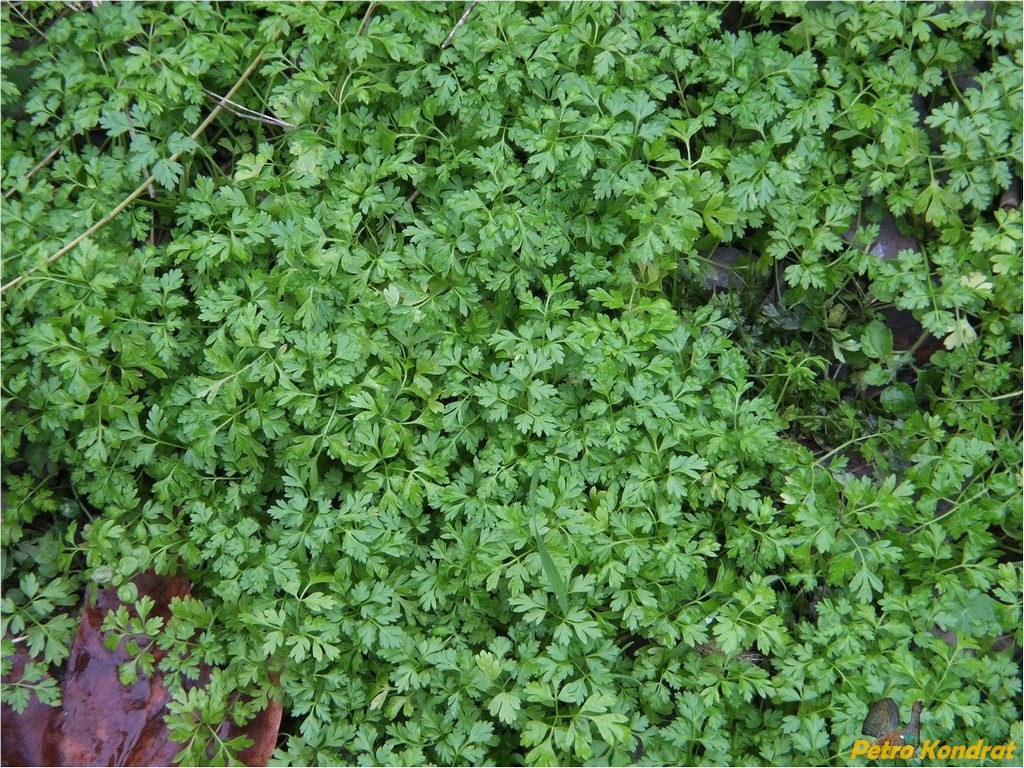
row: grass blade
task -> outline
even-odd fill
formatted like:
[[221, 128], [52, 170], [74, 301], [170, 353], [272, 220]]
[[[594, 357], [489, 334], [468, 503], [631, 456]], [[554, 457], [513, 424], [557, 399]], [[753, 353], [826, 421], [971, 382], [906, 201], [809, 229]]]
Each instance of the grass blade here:
[[533, 526], [533, 531], [542, 565], [550, 587], [554, 593], [564, 615], [568, 615], [569, 611], [568, 595], [565, 584], [548, 550], [545, 542], [541, 534], [536, 514], [536, 499], [537, 477], [535, 474], [531, 482], [528, 502]]

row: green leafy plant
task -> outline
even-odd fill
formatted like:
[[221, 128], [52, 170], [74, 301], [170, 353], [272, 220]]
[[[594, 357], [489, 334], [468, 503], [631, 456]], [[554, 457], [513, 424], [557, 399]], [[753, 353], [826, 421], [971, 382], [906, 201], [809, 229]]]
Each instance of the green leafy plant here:
[[[1021, 178], [1021, 8], [1008, 4], [472, 4], [102, 4], [84, 9], [13, 2], [3, 7], [3, 268], [4, 666], [20, 643], [33, 659], [4, 689], [4, 701], [22, 710], [32, 694], [57, 704], [47, 672], [67, 659], [76, 597], [96, 585], [119, 587], [130, 605], [137, 573], [184, 574], [194, 586], [161, 620], [145, 600], [110, 614], [103, 628], [134, 657], [121, 671], [123, 683], [158, 669], [173, 695], [167, 719], [186, 763], [231, 762], [246, 743], [217, 737], [225, 716], [244, 723], [275, 694], [295, 724], [275, 754], [281, 764], [817, 764], [846, 761], [871, 703], [883, 698], [925, 703], [921, 729], [968, 743], [1019, 735], [1021, 614], [1021, 211], [1008, 195]], [[887, 215], [920, 246], [883, 259], [870, 253]], [[903, 310], [920, 326], [907, 344], [890, 311]]]
[[164, 622], [159, 616], [150, 616], [155, 604], [151, 597], [144, 595], [135, 606], [134, 610], [130, 613], [127, 607], [123, 605], [108, 614], [101, 628], [105, 633], [104, 644], [107, 649], [113, 651], [124, 641], [124, 651], [131, 656], [131, 661], [121, 665], [118, 670], [119, 678], [123, 685], [131, 686], [136, 683], [140, 675], [151, 676], [155, 668], [155, 658], [152, 650], [155, 642], [151, 639], [160, 631]]

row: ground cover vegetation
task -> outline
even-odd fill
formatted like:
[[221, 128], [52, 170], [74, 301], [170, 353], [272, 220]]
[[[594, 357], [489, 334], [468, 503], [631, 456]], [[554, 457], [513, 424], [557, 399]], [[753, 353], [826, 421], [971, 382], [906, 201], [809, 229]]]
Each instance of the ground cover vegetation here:
[[[108, 3], [73, 5], [15, 2], [2, 5], [3, 491], [3, 702], [18, 710], [34, 698], [54, 705], [83, 601], [115, 586], [123, 603], [103, 628], [135, 654], [122, 681], [159, 673], [173, 695], [167, 718], [187, 764], [229, 761], [243, 742], [219, 743], [214, 728], [226, 715], [244, 723], [273, 696], [284, 704], [279, 764], [844, 764], [872, 701], [922, 702], [921, 733], [953, 743], [1021, 741], [1021, 5], [1013, 3], [482, 4]], [[132, 580], [144, 572], [187, 577], [192, 590], [159, 616]], [[145, 191], [103, 226], [50, 264], [48, 258], [110, 213], [140, 184]], [[32, 659], [17, 676], [10, 673], [18, 649]], [[881, 249], [887, 226], [906, 247]]]

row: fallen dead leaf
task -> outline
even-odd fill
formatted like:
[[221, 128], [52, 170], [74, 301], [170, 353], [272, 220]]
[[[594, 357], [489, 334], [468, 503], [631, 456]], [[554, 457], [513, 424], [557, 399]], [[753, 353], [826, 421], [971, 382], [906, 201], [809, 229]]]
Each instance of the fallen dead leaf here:
[[[33, 765], [70, 766], [145, 766], [170, 765], [183, 746], [171, 741], [163, 719], [170, 696], [158, 671], [148, 678], [142, 675], [131, 688], [120, 684], [117, 667], [130, 659], [122, 647], [109, 651], [104, 647], [101, 627], [107, 612], [121, 606], [115, 589], [100, 590], [95, 605], [86, 607], [61, 682], [63, 701], [61, 709], [44, 706], [33, 697], [28, 709], [20, 716], [5, 706], [3, 748], [0, 762], [4, 766]], [[220, 727], [221, 738], [230, 739], [244, 732], [254, 743], [239, 756], [246, 766], [266, 766], [276, 746], [282, 715], [281, 702], [271, 699], [269, 705], [242, 729], [229, 720]], [[134, 580], [140, 597], [148, 594], [155, 602], [153, 614], [168, 619], [171, 598], [188, 596], [191, 584], [183, 577], [162, 577], [149, 572]], [[16, 658], [11, 677], [17, 679], [26, 660]]]

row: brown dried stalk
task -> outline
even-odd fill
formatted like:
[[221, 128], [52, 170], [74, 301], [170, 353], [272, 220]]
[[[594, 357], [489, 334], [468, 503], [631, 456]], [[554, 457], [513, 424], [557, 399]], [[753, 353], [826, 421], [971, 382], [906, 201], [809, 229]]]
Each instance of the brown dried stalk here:
[[455, 35], [458, 29], [463, 25], [474, 8], [477, 4], [476, 0], [471, 2], [455, 26], [441, 45], [442, 50], [448, 47]]
[[[155, 180], [155, 176], [151, 175], [144, 181], [118, 205], [80, 235], [64, 246], [44, 261], [0, 287], [0, 294], [21, 283], [27, 277], [41, 268], [50, 265], [72, 250], [112, 220], [147, 190]], [[228, 99], [234, 96], [255, 70], [262, 60], [263, 52], [261, 51], [250, 64], [233, 87], [223, 98]], [[221, 100], [191, 135], [192, 140], [197, 139], [212, 123], [224, 108], [224, 104]], [[171, 156], [170, 162], [174, 162], [182, 155], [181, 151]]]
[[[44, 167], [57, 155], [60, 150], [60, 147], [56, 147], [39, 163], [28, 172], [25, 177], [26, 181], [30, 180], [36, 173]], [[4, 199], [8, 199], [16, 193], [17, 189], [15, 186], [4, 193]]]
[[362, 36], [370, 21], [372, 16], [379, 4], [379, 2], [375, 1], [370, 3], [369, 7], [365, 14], [356, 36]]

